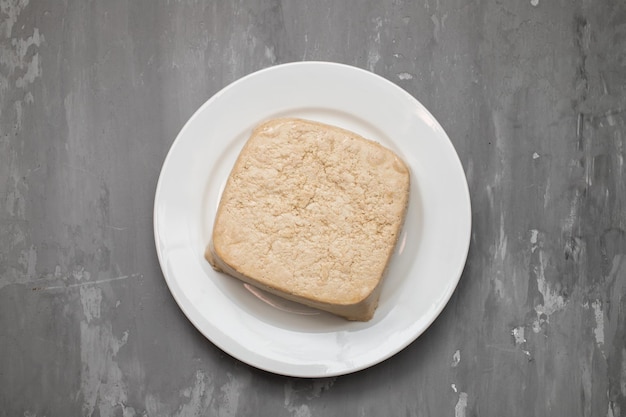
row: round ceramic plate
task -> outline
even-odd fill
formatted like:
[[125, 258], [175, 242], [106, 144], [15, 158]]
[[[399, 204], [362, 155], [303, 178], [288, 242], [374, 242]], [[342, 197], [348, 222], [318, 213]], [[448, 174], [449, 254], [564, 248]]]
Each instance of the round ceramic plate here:
[[[227, 353], [253, 366], [278, 374], [302, 377], [324, 377], [350, 373], [376, 364], [400, 351], [423, 333], [445, 307], [459, 280], [467, 257], [471, 227], [470, 197], [462, 165], [448, 137], [438, 122], [416, 99], [394, 84], [370, 72], [341, 64], [318, 62], [303, 62], [276, 66], [248, 75], [218, 92], [193, 115], [176, 138], [164, 162], [156, 190], [154, 213], [154, 229], [157, 252], [166, 281], [177, 303], [192, 323], [212, 342]], [[411, 170], [410, 202], [404, 227], [385, 279], [379, 306], [370, 322], [354, 322], [276, 299], [247, 287], [235, 279], [213, 271], [203, 257], [222, 189], [238, 154], [255, 125], [267, 119], [285, 116], [306, 118], [343, 127], [391, 148], [404, 158]]]

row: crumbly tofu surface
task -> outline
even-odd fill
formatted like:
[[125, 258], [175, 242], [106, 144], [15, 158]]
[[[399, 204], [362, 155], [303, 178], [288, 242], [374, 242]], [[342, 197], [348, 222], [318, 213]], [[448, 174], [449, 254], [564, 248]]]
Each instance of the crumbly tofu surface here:
[[377, 304], [382, 281], [402, 226], [409, 197], [409, 170], [403, 161], [391, 150], [344, 129], [302, 119], [274, 119], [258, 125], [243, 148], [228, 179], [221, 198], [214, 224], [212, 239], [206, 250], [206, 257], [215, 268], [278, 295], [355, 320], [370, 320]]

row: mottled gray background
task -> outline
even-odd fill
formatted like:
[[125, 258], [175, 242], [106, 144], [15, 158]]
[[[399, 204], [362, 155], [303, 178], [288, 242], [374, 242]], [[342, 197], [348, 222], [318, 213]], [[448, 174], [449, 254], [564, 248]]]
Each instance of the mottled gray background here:
[[[448, 0], [306, 1], [0, 0], [0, 416], [367, 416], [371, 415], [442, 416], [626, 416], [626, 2], [619, 0]], [[466, 171], [473, 202], [473, 234], [467, 266], [457, 290], [443, 314], [425, 334], [398, 355], [368, 370], [337, 378], [305, 380], [272, 375], [236, 361], [213, 346], [186, 320], [166, 287], [156, 258], [152, 228], [153, 197], [160, 168], [174, 137], [191, 114], [217, 90], [247, 73], [276, 64], [300, 60], [331, 60], [358, 66], [386, 77], [417, 97], [439, 120], [453, 141]]]

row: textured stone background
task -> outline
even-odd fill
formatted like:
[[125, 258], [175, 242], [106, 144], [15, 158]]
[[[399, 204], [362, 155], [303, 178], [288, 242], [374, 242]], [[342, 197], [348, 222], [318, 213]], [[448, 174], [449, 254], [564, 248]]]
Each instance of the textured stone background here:
[[[398, 415], [417, 416], [625, 416], [626, 409], [626, 2], [603, 0], [448, 0], [306, 1], [0, 0], [0, 416], [335, 416]], [[445, 311], [425, 334], [398, 355], [370, 369], [347, 376], [317, 380], [292, 379], [258, 371], [229, 357], [203, 338], [184, 317], [165, 285], [156, 257], [152, 229], [152, 203], [160, 167], [172, 141], [188, 117], [217, 90], [247, 73], [276, 64], [301, 60], [331, 60], [366, 68], [391, 80], [418, 98], [441, 122], [456, 147], [466, 171], [473, 202], [473, 236], [467, 265], [459, 286]]]

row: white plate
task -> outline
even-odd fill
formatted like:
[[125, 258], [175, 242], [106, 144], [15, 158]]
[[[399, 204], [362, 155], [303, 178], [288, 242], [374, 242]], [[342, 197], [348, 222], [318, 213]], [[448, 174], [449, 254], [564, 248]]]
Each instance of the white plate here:
[[[378, 363], [400, 351], [422, 334], [441, 312], [456, 287], [466, 260], [471, 230], [470, 198], [463, 168], [449, 139], [439, 123], [418, 101], [396, 85], [370, 72], [341, 64], [318, 62], [302, 62], [276, 66], [248, 75], [218, 92], [195, 113], [179, 133], [164, 162], [156, 191], [154, 213], [154, 227], [157, 252], [166, 281], [177, 303], [192, 323], [215, 345], [243, 362], [274, 373], [302, 377], [324, 377], [350, 373]], [[350, 322], [326, 313], [265, 301], [236, 280], [213, 271], [203, 257], [222, 188], [240, 150], [254, 126], [264, 120], [279, 116], [296, 116], [337, 125], [384, 144], [400, 153], [411, 168], [411, 193], [406, 223], [385, 281], [378, 309], [370, 322]]]

